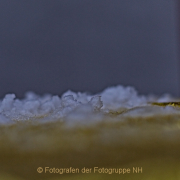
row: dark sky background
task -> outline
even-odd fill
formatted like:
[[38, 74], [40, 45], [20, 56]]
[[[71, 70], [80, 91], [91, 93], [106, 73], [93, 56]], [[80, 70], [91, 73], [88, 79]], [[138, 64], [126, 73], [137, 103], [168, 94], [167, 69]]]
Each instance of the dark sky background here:
[[177, 25], [175, 0], [152, 0], [148, 1], [142, 0], [40, 0], [31, 0], [27, 1], [21, 0], [0, 0], [0, 95], [1, 99], [6, 93], [15, 93], [18, 97], [22, 97], [26, 91], [34, 91], [39, 94], [49, 93], [61, 95], [65, 91], [69, 89], [76, 91], [88, 91], [93, 93], [97, 93], [109, 86], [121, 84], [134, 86], [141, 93], [150, 94], [148, 93], [160, 94], [168, 92], [176, 96], [179, 95], [178, 71], [177, 40]]

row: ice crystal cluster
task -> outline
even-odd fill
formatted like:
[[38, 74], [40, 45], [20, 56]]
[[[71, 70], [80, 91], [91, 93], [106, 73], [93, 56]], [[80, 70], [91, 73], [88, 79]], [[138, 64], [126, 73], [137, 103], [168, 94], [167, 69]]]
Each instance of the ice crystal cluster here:
[[[110, 87], [106, 89], [102, 92], [96, 95], [92, 95], [85, 93], [68, 91], [64, 93], [61, 97], [57, 96], [53, 96], [49, 94], [43, 96], [39, 96], [32, 92], [26, 93], [25, 98], [21, 100], [17, 99], [16, 98], [15, 94], [7, 94], [0, 102], [0, 124], [16, 123], [18, 121], [36, 120], [44, 122], [50, 121], [54, 121], [58, 120], [68, 122], [78, 121], [82, 123], [86, 123], [86, 121], [103, 119], [104, 114], [112, 111], [114, 112], [119, 111], [125, 109], [132, 109], [135, 107], [140, 107], [147, 106], [149, 102], [154, 101], [159, 102], [163, 101], [163, 102], [172, 100], [171, 96], [167, 95], [158, 98], [154, 96], [146, 96], [138, 95], [137, 91], [132, 87], [124, 87], [120, 85], [115, 87]], [[152, 113], [153, 110], [145, 110], [141, 109], [135, 109], [125, 115], [132, 115]], [[159, 107], [158, 112], [166, 112], [173, 111], [172, 107], [165, 108]]]

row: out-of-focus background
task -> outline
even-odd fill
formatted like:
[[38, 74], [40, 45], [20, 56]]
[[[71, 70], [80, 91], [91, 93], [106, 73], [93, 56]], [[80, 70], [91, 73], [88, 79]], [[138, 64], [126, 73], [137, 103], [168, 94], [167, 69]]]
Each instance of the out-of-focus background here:
[[23, 97], [24, 93], [30, 90], [40, 94], [48, 93], [61, 95], [65, 91], [69, 89], [76, 91], [88, 91], [93, 93], [97, 93], [109, 86], [120, 84], [134, 86], [141, 93], [146, 94], [153, 93], [159, 95], [163, 93], [170, 93], [175, 96], [180, 95], [178, 57], [177, 4], [176, 0], [153, 0], [149, 1], [139, 0], [52, 0], [31, 0], [27, 1], [21, 0], [0, 0], [0, 98], [9, 93], [14, 93], [19, 97]]

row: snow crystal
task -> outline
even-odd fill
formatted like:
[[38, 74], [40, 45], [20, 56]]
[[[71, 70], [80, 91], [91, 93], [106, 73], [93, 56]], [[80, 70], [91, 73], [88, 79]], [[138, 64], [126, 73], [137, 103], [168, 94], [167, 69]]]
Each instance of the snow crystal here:
[[167, 112], [169, 113], [175, 110], [171, 107], [161, 108], [163, 107], [155, 108], [157, 107], [135, 108], [138, 107], [149, 106], [148, 102], [152, 100], [156, 100], [156, 102], [164, 102], [171, 101], [172, 97], [167, 94], [162, 96], [158, 98], [154, 96], [148, 96], [138, 95], [137, 91], [132, 87], [124, 87], [120, 85], [115, 87], [110, 87], [106, 89], [102, 92], [95, 95], [91, 95], [86, 93], [68, 91], [64, 93], [61, 97], [57, 96], [53, 96], [49, 94], [43, 95], [45, 96], [40, 96], [32, 92], [25, 93], [25, 98], [21, 100], [15, 98], [15, 94], [7, 94], [2, 101], [0, 99], [0, 124], [13, 123], [17, 121], [24, 120], [37, 120], [45, 121], [62, 120], [62, 118], [66, 122], [81, 122], [85, 123], [90, 120], [93, 121], [93, 120], [98, 121], [99, 119], [103, 119], [102, 116], [104, 112], [114, 111], [118, 111], [120, 109], [132, 109], [123, 115], [132, 115], [143, 114], [147, 113], [152, 114], [157, 111], [161, 113]]

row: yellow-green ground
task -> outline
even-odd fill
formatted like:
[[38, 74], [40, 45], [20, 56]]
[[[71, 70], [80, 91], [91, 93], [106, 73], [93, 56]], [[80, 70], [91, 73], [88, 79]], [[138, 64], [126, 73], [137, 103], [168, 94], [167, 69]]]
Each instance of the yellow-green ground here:
[[[108, 117], [104, 121], [97, 124], [86, 126], [67, 127], [61, 122], [44, 123], [44, 124], [29, 122], [21, 122], [8, 126], [0, 126], [0, 180], [37, 180], [43, 179], [52, 180], [60, 179], [64, 180], [99, 179], [119, 179], [128, 180], [132, 179], [143, 180], [180, 180], [180, 115], [171, 115], [159, 115], [148, 117], [139, 117], [133, 118], [123, 117]], [[93, 171], [95, 167], [111, 169], [116, 168], [124, 170], [130, 169], [129, 173], [114, 174], [102, 173]], [[79, 169], [79, 173], [72, 173], [72, 172], [60, 174], [56, 173], [44, 172], [47, 168], [65, 169], [75, 168]], [[91, 173], [82, 173], [81, 171], [84, 167], [92, 170]], [[37, 173], [37, 167], [42, 167], [43, 172]], [[133, 174], [133, 169], [140, 168], [139, 173], [135, 171]]]

